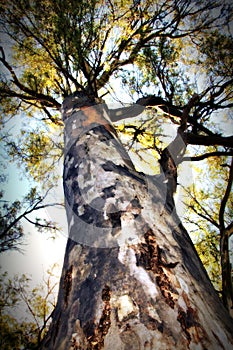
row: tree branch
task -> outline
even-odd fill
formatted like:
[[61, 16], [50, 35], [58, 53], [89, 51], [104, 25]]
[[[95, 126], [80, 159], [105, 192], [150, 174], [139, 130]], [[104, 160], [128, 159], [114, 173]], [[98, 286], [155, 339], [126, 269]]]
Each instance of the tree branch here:
[[198, 216], [202, 217], [202, 218], [210, 223], [218, 229], [219, 229], [219, 224], [213, 218], [212, 211], [209, 210], [209, 211], [202, 205], [200, 203], [197, 199], [197, 197], [195, 193], [195, 188], [194, 191], [194, 196], [192, 193], [182, 186], [182, 187], [188, 194], [200, 209], [204, 213], [199, 212], [197, 208], [195, 208], [195, 205], [189, 205], [190, 209], [192, 209]]
[[57, 228], [56, 226], [52, 226], [48, 224], [40, 224], [39, 222], [35, 222], [28, 218], [24, 215], [24, 219], [25, 219], [30, 223], [34, 225], [42, 228], [46, 228], [56, 230]]
[[[200, 102], [199, 104], [199, 108], [197, 110], [199, 111], [205, 107], [209, 106], [215, 108], [228, 108], [232, 106], [232, 103], [228, 105], [225, 106], [225, 105], [214, 104], [214, 99], [220, 96], [220, 95], [225, 92], [223, 91], [233, 84], [233, 79], [229, 79], [231, 80], [226, 81], [219, 86], [219, 83], [213, 86], [212, 85], [205, 90], [201, 95], [202, 99], [207, 93], [209, 95], [210, 93], [210, 99], [204, 102]], [[217, 92], [216, 89], [216, 88], [218, 88]], [[211, 91], [214, 90], [213, 92]]]
[[233, 156], [233, 151], [215, 151], [213, 152], [209, 152], [201, 155], [188, 157], [188, 156], [182, 158], [182, 161], [198, 161], [203, 160], [210, 157], [221, 156]]
[[20, 90], [29, 95], [29, 96], [23, 94], [19, 94], [9, 89], [0, 89], [0, 93], [1, 92], [7, 96], [18, 97], [25, 99], [33, 100], [37, 100], [41, 102], [41, 104], [46, 106], [49, 107], [53, 107], [57, 109], [60, 109], [60, 103], [59, 103], [52, 97], [51, 96], [36, 92], [36, 91], [29, 88], [21, 83], [18, 78], [14, 70], [11, 66], [5, 59], [5, 55], [4, 51], [2, 47], [0, 47], [0, 52], [1, 50], [2, 57], [0, 57], [0, 60], [10, 73], [12, 78], [12, 81]]
[[[184, 107], [179, 106], [175, 106], [168, 101], [167, 101], [160, 97], [158, 96], [151, 95], [144, 97], [137, 100], [136, 104], [147, 107], [150, 106], [156, 106], [160, 109], [165, 113], [171, 115], [175, 117], [182, 118], [183, 112]], [[197, 122], [197, 120], [193, 117], [189, 115], [187, 117], [187, 121], [196, 128], [196, 129], [205, 133], [208, 135], [213, 135], [215, 134], [201, 124]]]
[[221, 230], [223, 230], [225, 229], [224, 216], [226, 206], [229, 196], [231, 192], [231, 189], [233, 181], [233, 158], [232, 156], [231, 164], [230, 168], [229, 175], [228, 183], [226, 188], [225, 193], [222, 199], [219, 212], [219, 222]]
[[[6, 236], [10, 229], [18, 222], [27, 215], [31, 213], [36, 210], [43, 209], [47, 207], [58, 205], [61, 205], [61, 203], [46, 204], [38, 206], [40, 205], [37, 205], [43, 201], [45, 197], [44, 198], [40, 198], [37, 202], [37, 203], [32, 206], [31, 209], [26, 210], [20, 215], [16, 218], [10, 224], [1, 234], [2, 237]], [[26, 219], [29, 221], [27, 218]]]
[[199, 145], [209, 146], [214, 145], [218, 145], [228, 147], [233, 147], [233, 136], [225, 137], [217, 135], [210, 135], [206, 136], [202, 135], [198, 135], [191, 133], [185, 133], [186, 141], [188, 144]]

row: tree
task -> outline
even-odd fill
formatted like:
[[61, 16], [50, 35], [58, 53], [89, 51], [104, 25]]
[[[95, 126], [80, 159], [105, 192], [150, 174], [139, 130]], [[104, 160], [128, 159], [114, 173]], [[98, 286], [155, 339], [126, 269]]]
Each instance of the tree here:
[[[66, 99], [63, 108], [67, 148], [65, 153], [64, 186], [70, 237], [67, 244], [58, 300], [49, 336], [43, 348], [69, 348], [70, 344], [77, 349], [108, 349], [114, 344], [116, 349], [126, 347], [155, 349], [163, 347], [185, 349], [199, 345], [203, 348], [228, 347], [232, 343], [229, 326], [232, 321], [222, 314], [224, 310], [211, 285], [188, 236], [175, 214], [169, 188], [165, 193], [162, 183], [146, 180], [145, 174], [137, 173], [116, 137], [113, 127], [104, 117], [106, 111], [100, 107], [86, 107], [90, 104], [95, 104], [95, 98], [77, 95]], [[219, 327], [226, 329], [224, 339], [216, 338], [216, 333]], [[205, 308], [204, 317], [201, 312], [208, 297], [212, 310]], [[223, 326], [215, 317], [221, 313], [221, 320], [227, 320]], [[219, 325], [213, 331], [212, 319]], [[172, 181], [168, 178], [168, 185], [173, 185]], [[91, 174], [88, 169], [96, 169]]]
[[[44, 348], [108, 349], [113, 344], [118, 348], [195, 348], [228, 348], [232, 342], [231, 333], [232, 323], [211, 285], [186, 231], [176, 215], [173, 198], [177, 185], [177, 165], [182, 162], [187, 145], [217, 146], [217, 156], [232, 156], [232, 136], [220, 135], [212, 118], [215, 111], [228, 111], [232, 106], [232, 60], [224, 55], [232, 41], [230, 34], [224, 34], [220, 31], [231, 22], [232, 9], [228, 5], [210, 1], [202, 2], [183, 1], [99, 2], [93, 0], [87, 3], [74, 1], [15, 1], [1, 7], [3, 29], [12, 39], [14, 56], [9, 58], [2, 48], [1, 60], [5, 71], [1, 85], [4, 112], [11, 115], [21, 110], [31, 116], [34, 110], [40, 110], [44, 121], [49, 125], [60, 126], [61, 120], [55, 111], [61, 108], [61, 99], [65, 98], [62, 108], [66, 134], [65, 145], [64, 185], [69, 233], [58, 300], [49, 334], [44, 342]], [[145, 107], [152, 108], [151, 120], [157, 114], [177, 125], [177, 137], [161, 150], [154, 141], [154, 146], [160, 153], [161, 175], [149, 177], [142, 173], [137, 172], [119, 140], [112, 123], [141, 113]], [[102, 98], [110, 89], [114, 79], [120, 79], [127, 85], [137, 102], [133, 106], [113, 111], [106, 107]], [[134, 124], [132, 145], [149, 132], [153, 141], [152, 129]], [[186, 80], [189, 67], [203, 69], [204, 84], [195, 86], [195, 75]], [[210, 48], [212, 32], [217, 35], [216, 46], [223, 65], [216, 64]], [[229, 278], [229, 258], [223, 261], [228, 273], [222, 275]], [[228, 248], [224, 243], [221, 254], [228, 258]], [[224, 227], [221, 241], [229, 242]], [[24, 69], [18, 70], [13, 65], [20, 62]], [[223, 218], [226, 207], [225, 203], [220, 211]], [[196, 60], [187, 60], [191, 52]], [[227, 297], [225, 303], [229, 308], [231, 300]], [[210, 62], [214, 64], [214, 70], [208, 69]], [[144, 91], [151, 88], [149, 97]], [[232, 287], [227, 285], [227, 295]], [[222, 203], [228, 201], [228, 194]]]
[[[20, 247], [22, 243], [23, 231], [24, 233], [22, 221], [23, 219], [35, 226], [37, 230], [42, 231], [48, 231], [51, 233], [52, 230], [57, 231], [58, 229], [57, 224], [51, 221], [52, 220], [43, 219], [39, 216], [35, 218], [30, 218], [30, 214], [35, 213], [37, 211], [47, 208], [51, 206], [57, 206], [63, 204], [55, 203], [43, 203], [48, 193], [48, 190], [44, 196], [38, 195], [38, 192], [34, 186], [30, 191], [21, 201], [17, 200], [11, 204], [7, 203], [4, 199], [0, 206], [1, 210], [0, 215], [1, 228], [0, 239], [0, 252], [3, 252], [12, 249], [20, 250], [19, 246]], [[1, 193], [1, 198], [3, 195]]]
[[41, 341], [45, 333], [47, 332], [49, 323], [51, 319], [51, 314], [55, 306], [56, 297], [55, 292], [58, 277], [53, 273], [57, 265], [53, 265], [47, 272], [42, 284], [37, 286], [32, 289], [30, 285], [30, 278], [26, 275], [19, 276], [15, 275], [13, 278], [9, 278], [7, 272], [6, 272], [1, 275], [0, 286], [0, 298], [1, 310], [0, 314], [1, 344], [1, 348], [5, 350], [14, 348], [15, 349], [37, 349], [40, 347]]
[[[231, 283], [231, 279], [223, 276], [223, 283], [229, 284], [228, 287], [224, 286], [221, 290], [221, 281], [219, 281], [219, 276], [221, 273], [221, 263], [219, 257], [219, 251], [223, 249], [223, 241], [226, 237], [230, 237], [232, 228], [231, 218], [232, 216], [232, 200], [230, 191], [232, 180], [232, 160], [222, 157], [224, 156], [215, 158], [215, 168], [210, 167], [209, 176], [209, 185], [201, 190], [196, 189], [197, 186], [192, 185], [191, 194], [191, 201], [189, 204], [189, 211], [186, 216], [187, 218], [190, 216], [190, 212], [195, 212], [198, 218], [195, 223], [195, 226], [201, 227], [200, 234], [196, 247], [200, 256], [207, 266], [209, 271], [212, 276], [211, 280], [214, 281], [217, 290], [221, 292], [223, 289], [223, 299], [226, 306], [227, 304], [227, 293], [230, 300], [231, 298], [232, 290]], [[229, 266], [230, 269], [230, 263], [224, 263], [223, 260], [224, 254], [222, 254], [222, 265]], [[224, 193], [222, 193], [223, 183], [226, 183]], [[203, 171], [200, 170], [200, 178], [203, 178]], [[226, 275], [226, 270], [222, 269], [222, 273]], [[209, 256], [212, 256], [212, 262], [210, 263]], [[230, 259], [230, 256], [225, 256], [225, 259]], [[214, 199], [212, 193], [216, 193]], [[231, 276], [231, 270], [227, 273]], [[205, 202], [205, 206], [203, 206], [202, 202]], [[222, 227], [226, 227], [223, 231]], [[232, 305], [230, 301], [228, 305]], [[210, 160], [207, 160], [211, 165]], [[228, 247], [227, 250], [231, 251]]]

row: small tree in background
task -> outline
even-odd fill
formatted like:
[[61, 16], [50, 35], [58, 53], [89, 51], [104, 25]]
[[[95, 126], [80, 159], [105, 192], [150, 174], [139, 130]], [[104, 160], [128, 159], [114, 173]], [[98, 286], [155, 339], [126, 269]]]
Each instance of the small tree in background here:
[[0, 297], [1, 309], [0, 318], [1, 340], [0, 339], [1, 349], [5, 350], [9, 349], [39, 349], [42, 340], [48, 329], [49, 324], [51, 320], [51, 315], [54, 309], [56, 301], [57, 285], [58, 276], [55, 275], [55, 271], [56, 265], [53, 265], [47, 272], [46, 276], [44, 276], [43, 283], [31, 289], [30, 284], [31, 279], [27, 275], [15, 276], [10, 279], [6, 273], [2, 273], [0, 288]]

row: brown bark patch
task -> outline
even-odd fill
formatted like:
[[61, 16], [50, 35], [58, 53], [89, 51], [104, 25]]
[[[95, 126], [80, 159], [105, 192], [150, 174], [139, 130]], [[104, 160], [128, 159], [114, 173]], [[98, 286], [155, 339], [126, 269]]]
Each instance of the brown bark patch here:
[[156, 282], [160, 289], [161, 293], [164, 298], [166, 303], [172, 308], [174, 309], [175, 305], [174, 295], [178, 295], [178, 293], [174, 287], [173, 287], [171, 282], [164, 270], [164, 268], [174, 268], [179, 262], [170, 263], [166, 262], [162, 249], [158, 246], [156, 242], [156, 238], [154, 232], [150, 229], [148, 229], [144, 236], [146, 242], [139, 245], [140, 254], [137, 254], [137, 266], [143, 266], [146, 270], [150, 270], [154, 273]]
[[64, 302], [66, 308], [68, 304], [68, 299], [72, 286], [72, 276], [73, 268], [72, 264], [68, 270], [67, 270], [65, 274], [63, 283], [64, 297]]
[[111, 305], [110, 307], [111, 292], [109, 286], [106, 285], [103, 289], [102, 292], [102, 299], [104, 303], [104, 305], [101, 317], [98, 325], [95, 329], [93, 335], [88, 338], [88, 343], [89, 341], [90, 347], [87, 349], [94, 350], [99, 350], [103, 348], [104, 344], [104, 339], [111, 325], [111, 319], [110, 321], [111, 313]]
[[187, 310], [188, 311], [185, 311], [180, 307], [179, 306], [177, 319], [181, 326], [181, 327], [185, 334], [189, 342], [190, 342], [193, 337], [195, 339], [193, 340], [197, 343], [199, 342], [199, 338], [198, 334], [201, 332], [195, 331], [197, 326], [198, 327], [200, 326], [198, 322], [196, 321], [197, 319], [197, 313], [192, 307], [188, 307]]
[[164, 328], [163, 322], [160, 322], [149, 315], [147, 314], [149, 313], [144, 312], [144, 308], [142, 307], [140, 307], [140, 321], [145, 325], [147, 329], [152, 330], [157, 330], [163, 334]]
[[80, 108], [85, 116], [86, 117], [83, 121], [82, 119], [82, 127], [84, 127], [84, 128], [90, 125], [103, 125], [107, 131], [111, 133], [116, 134], [116, 132], [113, 126], [104, 118], [103, 113], [102, 111], [102, 113], [94, 106], [86, 106], [88, 107], [84, 107]]

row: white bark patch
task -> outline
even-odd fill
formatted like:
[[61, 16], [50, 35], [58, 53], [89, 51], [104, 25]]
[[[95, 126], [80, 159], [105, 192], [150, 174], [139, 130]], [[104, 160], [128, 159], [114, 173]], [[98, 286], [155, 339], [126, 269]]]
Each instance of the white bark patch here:
[[65, 130], [64, 133], [65, 144], [68, 144], [69, 143], [71, 139], [69, 133], [68, 134]]
[[118, 208], [116, 206], [116, 201], [115, 197], [110, 197], [106, 199], [103, 210], [104, 214], [104, 219], [107, 220], [108, 220], [108, 214], [111, 213], [118, 211]]
[[119, 321], [121, 322], [126, 318], [133, 314], [138, 314], [138, 309], [134, 304], [131, 298], [127, 295], [122, 295], [118, 300], [117, 310], [118, 316]]
[[75, 245], [77, 246], [74, 246], [70, 253], [69, 260], [69, 264], [72, 265], [76, 262], [77, 257], [80, 255], [82, 248], [80, 245]]
[[186, 311], [187, 310], [187, 306], [185, 302], [183, 297], [181, 296], [179, 296], [178, 301], [179, 306], [184, 310]]
[[153, 306], [148, 306], [147, 308], [149, 316], [158, 321], [158, 322], [162, 322], [161, 318], [159, 316], [157, 311], [154, 306], [152, 307]]
[[143, 287], [145, 291], [145, 293], [150, 295], [154, 300], [158, 294], [159, 294], [156, 287], [155, 283], [153, 283], [148, 273], [141, 267], [136, 265], [136, 258], [134, 250], [125, 246], [121, 246], [119, 250], [118, 258], [121, 262], [121, 263], [125, 265], [129, 268], [130, 272], [130, 275], [137, 279]]
[[126, 212], [121, 215], [121, 229], [119, 237], [117, 237], [117, 241], [119, 245], [120, 246], [121, 246], [125, 244], [135, 244], [139, 243], [139, 239], [137, 230], [135, 226], [135, 220], [133, 214], [129, 213], [130, 212]]
[[[104, 195], [103, 188], [108, 187], [115, 185], [117, 175], [113, 173], [107, 173], [103, 170], [101, 166], [96, 165], [90, 160], [88, 169], [87, 164], [80, 164], [79, 169], [80, 169], [79, 174], [77, 178], [80, 190], [83, 198], [86, 203], [91, 203], [92, 200], [99, 198]], [[81, 171], [82, 168], [87, 169], [91, 172], [89, 173]], [[87, 189], [89, 185], [89, 189]], [[98, 207], [95, 209], [99, 209]]]
[[76, 121], [75, 119], [72, 123], [72, 129], [76, 129], [77, 128]]
[[[110, 350], [108, 349], [115, 350], [121, 350], [125, 349], [124, 345], [121, 340], [119, 333], [119, 328], [116, 321], [114, 313], [112, 311], [111, 316], [111, 326], [108, 333], [107, 334], [104, 341], [104, 349], [102, 350]], [[114, 347], [113, 349], [113, 345], [114, 343]]]
[[68, 155], [65, 159], [65, 168], [64, 166], [65, 171], [64, 176], [67, 176], [67, 173], [69, 169], [72, 165], [74, 161], [74, 157], [70, 157], [72, 158], [70, 160]]
[[80, 216], [84, 214], [85, 212], [84, 207], [83, 206], [79, 206], [78, 209], [78, 215], [80, 215]]
[[183, 279], [178, 276], [179, 277], [177, 277], [180, 284], [182, 290], [186, 292], [188, 294], [189, 293], [189, 289], [188, 286]]
[[71, 221], [69, 223], [69, 228], [71, 228], [74, 224], [74, 217], [72, 215]]

